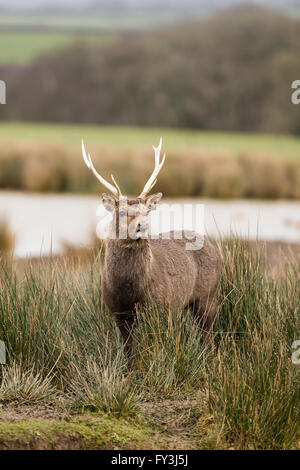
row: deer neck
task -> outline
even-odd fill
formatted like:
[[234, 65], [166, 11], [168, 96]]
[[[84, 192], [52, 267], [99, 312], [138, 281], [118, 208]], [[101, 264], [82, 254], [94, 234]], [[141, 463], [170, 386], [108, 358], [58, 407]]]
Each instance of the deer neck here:
[[141, 287], [146, 285], [151, 273], [152, 255], [149, 241], [140, 239], [136, 242], [131, 242], [129, 243], [123, 240], [110, 240], [112, 239], [106, 241], [105, 268], [105, 277], [110, 283], [114, 284], [120, 288], [130, 286], [134, 289], [135, 287], [140, 289]]

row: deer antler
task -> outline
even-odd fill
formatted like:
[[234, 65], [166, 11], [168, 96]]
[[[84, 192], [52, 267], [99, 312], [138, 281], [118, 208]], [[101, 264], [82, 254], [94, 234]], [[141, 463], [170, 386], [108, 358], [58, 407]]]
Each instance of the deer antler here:
[[152, 174], [144, 187], [144, 188], [141, 193], [138, 197], [141, 198], [145, 198], [145, 197], [150, 191], [156, 183], [157, 179], [157, 177], [164, 163], [165, 159], [165, 153], [161, 162], [160, 161], [160, 153], [162, 145], [162, 138], [160, 138], [160, 142], [158, 146], [158, 147], [153, 146], [153, 147], [155, 154], [155, 166]]
[[82, 140], [81, 144], [82, 148], [82, 153], [84, 161], [87, 166], [93, 173], [100, 182], [102, 184], [110, 191], [116, 196], [120, 198], [122, 197], [122, 195], [121, 191], [114, 178], [112, 174], [111, 177], [114, 184], [114, 186], [105, 180], [95, 169], [93, 164], [89, 152], [87, 155], [86, 153], [84, 145], [84, 141]]

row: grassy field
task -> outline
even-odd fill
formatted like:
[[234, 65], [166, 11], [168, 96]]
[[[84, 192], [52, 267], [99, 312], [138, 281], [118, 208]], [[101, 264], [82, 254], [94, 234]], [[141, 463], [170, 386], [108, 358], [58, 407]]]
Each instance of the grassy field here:
[[91, 30], [102, 32], [109, 31], [141, 31], [155, 28], [181, 21], [186, 18], [199, 19], [208, 16], [208, 13], [202, 9], [195, 11], [188, 9], [180, 9], [168, 8], [164, 9], [160, 7], [156, 10], [125, 11], [105, 12], [94, 12], [67, 13], [61, 12], [60, 14], [47, 12], [47, 14], [33, 14], [27, 13], [17, 14], [1, 13], [0, 22], [0, 27], [25, 29], [29, 30], [35, 28], [56, 31], [60, 29], [66, 31], [70, 31], [74, 30], [88, 32]]
[[137, 312], [132, 366], [128, 368], [117, 329], [102, 300], [101, 289], [101, 254], [93, 250], [82, 258], [74, 255], [61, 259], [1, 263], [0, 290], [0, 337], [7, 347], [7, 365], [0, 367], [0, 449], [24, 448], [173, 449], [300, 449], [300, 397], [299, 392], [300, 366], [292, 363], [292, 342], [299, 339], [300, 323], [299, 258], [287, 257], [285, 268], [275, 275], [266, 268], [263, 246], [250, 249], [247, 243], [232, 239], [222, 243], [223, 272], [217, 319], [211, 346], [203, 343], [201, 332], [192, 313], [178, 311], [166, 315], [153, 304]]
[[74, 148], [79, 148], [82, 137], [88, 145], [121, 149], [149, 148], [158, 142], [162, 135], [165, 151], [178, 149], [183, 151], [198, 150], [220, 152], [236, 158], [242, 153], [266, 153], [284, 158], [300, 159], [300, 138], [287, 135], [274, 135], [220, 132], [162, 128], [115, 127], [87, 125], [48, 124], [30, 123], [14, 123], [0, 122], [0, 143], [52, 143], [68, 145]]
[[90, 35], [74, 33], [29, 32], [2, 32], [0, 34], [0, 64], [26, 64], [46, 53], [53, 52], [78, 41], [93, 45], [104, 45], [112, 42], [116, 40], [118, 36], [117, 34], [109, 33], [102, 33]]

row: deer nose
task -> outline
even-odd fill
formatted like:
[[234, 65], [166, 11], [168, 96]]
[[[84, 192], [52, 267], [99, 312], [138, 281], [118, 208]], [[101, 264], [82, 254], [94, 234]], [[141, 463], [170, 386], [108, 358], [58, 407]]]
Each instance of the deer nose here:
[[148, 223], [146, 222], [141, 222], [137, 224], [137, 231], [142, 231], [140, 232], [147, 230], [148, 226]]

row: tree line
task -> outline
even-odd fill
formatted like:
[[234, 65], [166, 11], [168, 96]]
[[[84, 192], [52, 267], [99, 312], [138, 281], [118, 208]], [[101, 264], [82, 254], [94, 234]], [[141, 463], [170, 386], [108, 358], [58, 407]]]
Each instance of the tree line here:
[[300, 133], [300, 107], [291, 103], [292, 81], [300, 78], [300, 21], [277, 12], [260, 8], [234, 8], [198, 22], [186, 22], [165, 29], [123, 37], [114, 44], [100, 47], [77, 43], [65, 49], [48, 54], [26, 66], [0, 66], [0, 77], [7, 82], [7, 105], [0, 108], [0, 118], [11, 120], [88, 123], [119, 125], [165, 126], [234, 131]]

